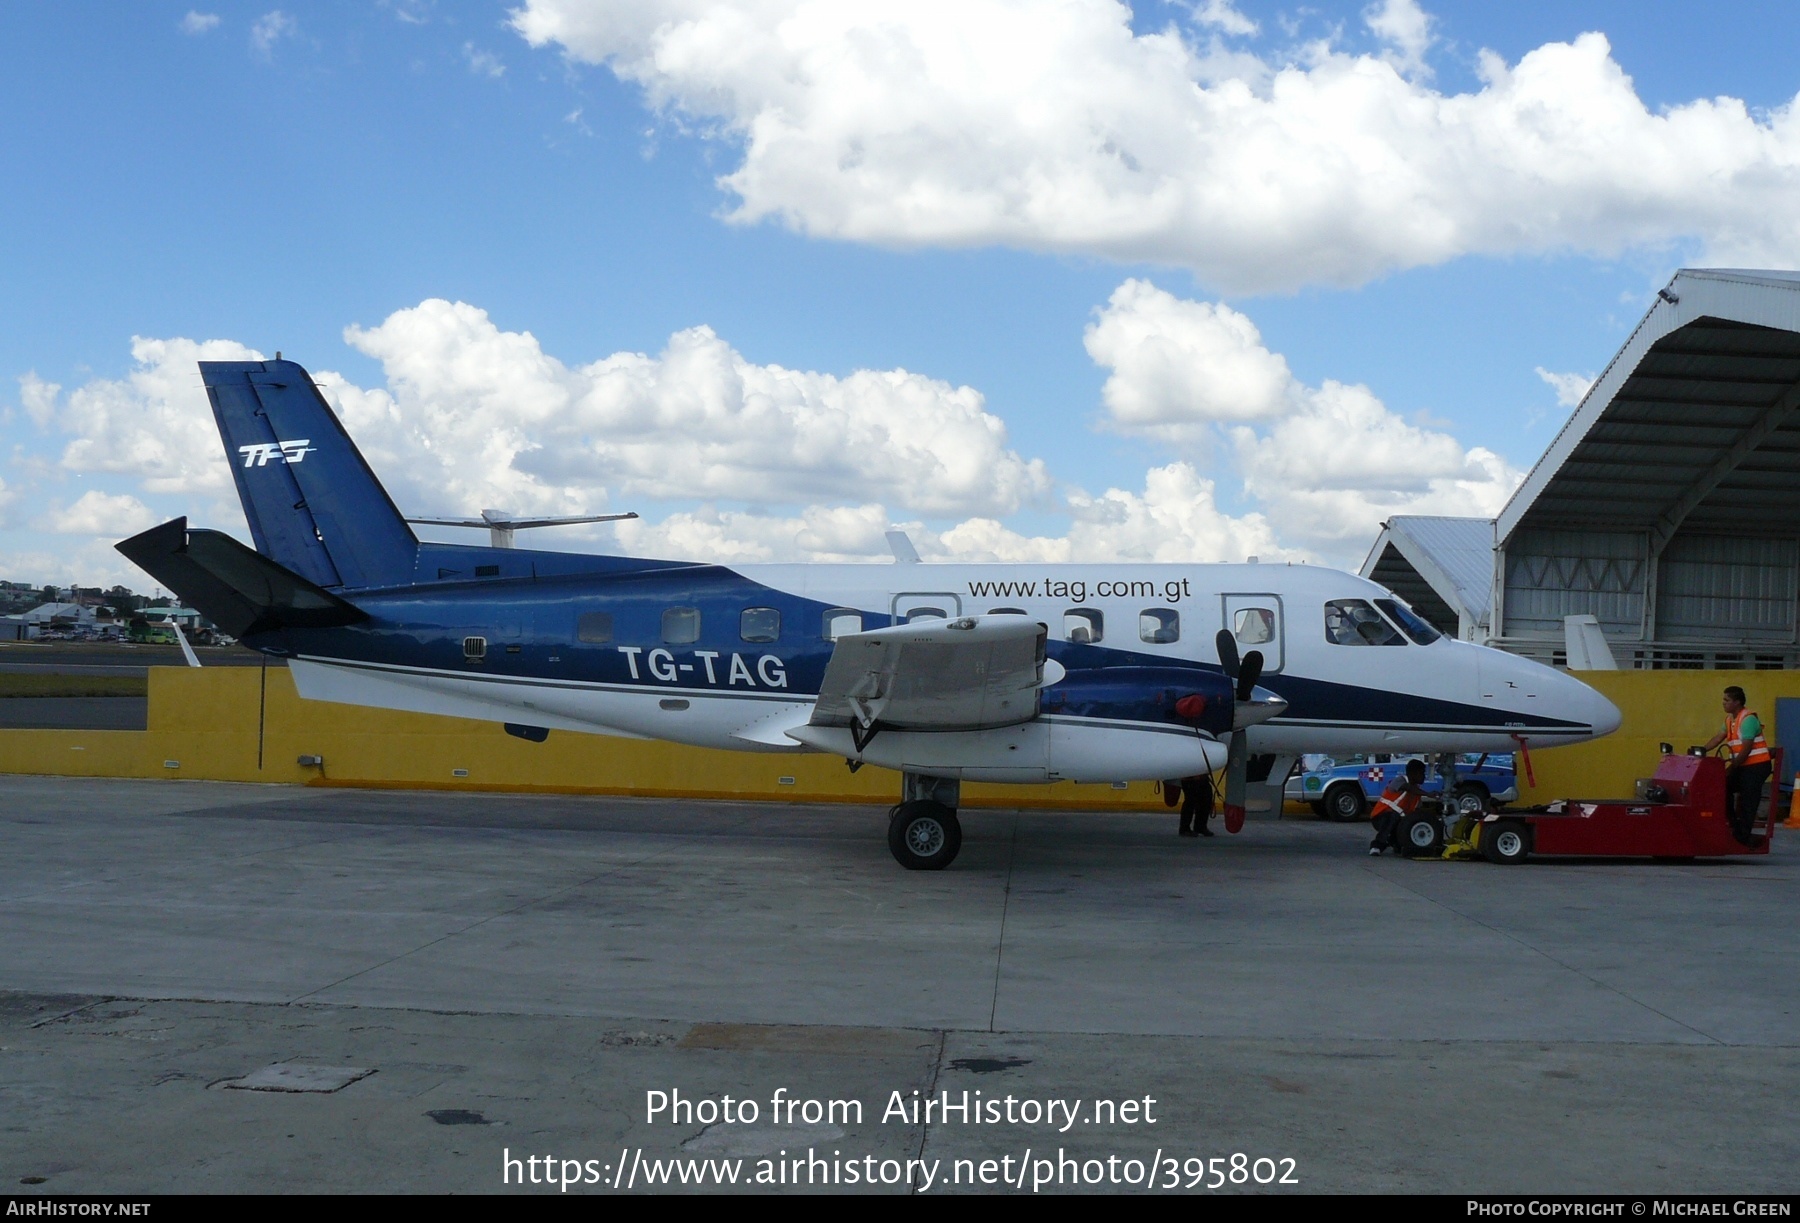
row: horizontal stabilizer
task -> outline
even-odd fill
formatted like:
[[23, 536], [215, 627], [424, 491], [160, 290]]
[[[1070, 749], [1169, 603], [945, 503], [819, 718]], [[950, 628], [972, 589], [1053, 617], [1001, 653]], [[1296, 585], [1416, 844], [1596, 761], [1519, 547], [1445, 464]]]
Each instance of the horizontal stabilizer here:
[[366, 613], [219, 531], [201, 529], [189, 531], [183, 516], [114, 545], [125, 556], [229, 634], [239, 636], [282, 628], [345, 626], [368, 618]]

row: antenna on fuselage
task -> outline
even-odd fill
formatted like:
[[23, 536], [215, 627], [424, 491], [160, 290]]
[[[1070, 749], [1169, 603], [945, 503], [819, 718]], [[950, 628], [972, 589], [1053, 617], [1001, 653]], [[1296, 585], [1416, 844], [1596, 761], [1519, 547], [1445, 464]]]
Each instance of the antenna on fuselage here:
[[514, 517], [509, 511], [484, 509], [479, 518], [446, 518], [408, 517], [404, 520], [410, 524], [475, 528], [488, 528], [490, 535], [490, 546], [497, 548], [513, 548], [515, 530], [542, 527], [583, 524], [635, 519], [640, 516], [634, 512], [600, 515], [556, 517]]

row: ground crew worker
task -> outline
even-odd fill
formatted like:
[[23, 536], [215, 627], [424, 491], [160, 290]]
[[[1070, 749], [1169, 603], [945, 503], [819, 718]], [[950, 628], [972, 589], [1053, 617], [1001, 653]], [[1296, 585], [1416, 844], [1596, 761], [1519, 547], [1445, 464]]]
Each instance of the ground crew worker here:
[[1370, 812], [1376, 834], [1369, 847], [1369, 856], [1379, 856], [1383, 849], [1394, 847], [1394, 834], [1401, 820], [1416, 809], [1423, 797], [1422, 784], [1426, 771], [1423, 761], [1415, 759], [1407, 762], [1404, 773], [1388, 784]]
[[1772, 759], [1759, 715], [1746, 709], [1746, 698], [1743, 688], [1733, 685], [1723, 689], [1722, 706], [1726, 716], [1725, 727], [1704, 745], [1703, 751], [1710, 752], [1723, 743], [1727, 750], [1726, 817], [1734, 837], [1747, 846], [1754, 845], [1752, 830], [1772, 768]]
[[1182, 797], [1179, 836], [1214, 836], [1208, 825], [1213, 813], [1215, 801], [1215, 792], [1211, 775], [1202, 774], [1186, 778], [1180, 783]]

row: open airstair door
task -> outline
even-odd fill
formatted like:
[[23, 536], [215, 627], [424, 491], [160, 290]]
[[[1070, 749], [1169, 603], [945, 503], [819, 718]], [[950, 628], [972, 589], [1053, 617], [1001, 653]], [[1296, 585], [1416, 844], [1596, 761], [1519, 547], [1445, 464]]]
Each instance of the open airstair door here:
[[921, 621], [839, 637], [826, 669], [809, 725], [849, 729], [859, 752], [881, 729], [938, 732], [986, 730], [1022, 724], [1038, 716], [1040, 688], [1061, 678], [1061, 666], [1045, 657], [1046, 627], [1023, 617], [1004, 615]]

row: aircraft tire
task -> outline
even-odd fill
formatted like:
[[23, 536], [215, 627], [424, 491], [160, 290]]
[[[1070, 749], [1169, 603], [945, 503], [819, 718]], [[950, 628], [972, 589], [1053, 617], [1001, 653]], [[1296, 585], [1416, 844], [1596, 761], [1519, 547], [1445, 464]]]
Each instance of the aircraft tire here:
[[1325, 794], [1322, 804], [1326, 818], [1336, 822], [1350, 822], [1365, 818], [1367, 811], [1367, 802], [1360, 788], [1353, 783], [1345, 782], [1333, 786]]
[[942, 804], [926, 800], [898, 804], [891, 816], [888, 835], [890, 850], [897, 862], [908, 870], [940, 870], [949, 866], [959, 852], [962, 836], [956, 810]]
[[1503, 865], [1516, 864], [1525, 861], [1530, 851], [1530, 830], [1520, 821], [1508, 819], [1498, 821], [1490, 826], [1483, 826], [1480, 839], [1481, 853], [1492, 863]]
[[1402, 820], [1395, 834], [1395, 844], [1403, 857], [1429, 857], [1441, 853], [1444, 845], [1444, 833], [1442, 821], [1434, 815], [1416, 813]]

